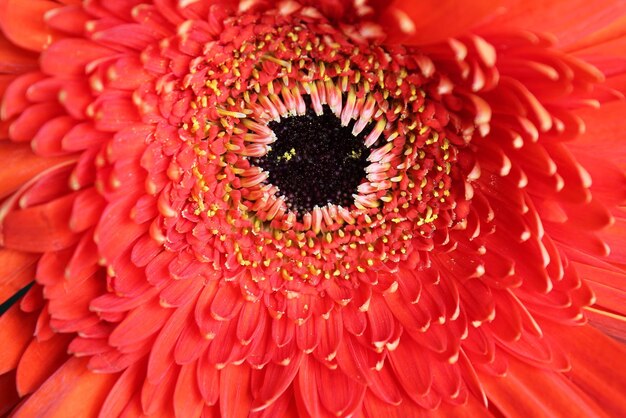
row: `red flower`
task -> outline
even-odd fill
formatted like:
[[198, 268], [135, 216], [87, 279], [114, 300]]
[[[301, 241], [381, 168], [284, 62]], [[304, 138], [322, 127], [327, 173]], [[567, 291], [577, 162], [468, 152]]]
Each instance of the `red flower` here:
[[620, 1], [434, 2], [311, 0], [262, 1], [0, 0], [0, 90], [2, 94], [0, 193], [0, 299], [5, 302], [21, 289], [24, 296], [0, 317], [0, 413], [18, 417], [47, 416], [305, 417], [346, 416], [626, 416], [625, 348], [606, 334], [623, 340], [626, 215], [624, 118], [626, 6]]

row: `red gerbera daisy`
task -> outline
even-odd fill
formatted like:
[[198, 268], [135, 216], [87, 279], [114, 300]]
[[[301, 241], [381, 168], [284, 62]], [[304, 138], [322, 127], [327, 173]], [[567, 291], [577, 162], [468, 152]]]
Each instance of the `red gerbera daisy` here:
[[0, 130], [0, 301], [6, 301], [0, 321], [0, 413], [17, 417], [48, 416], [302, 417], [535, 416], [626, 416], [626, 350], [611, 336], [624, 340], [624, 282], [626, 275], [625, 75], [626, 7], [623, 1], [421, 2], [362, 0], [178, 0], [0, 0], [0, 91], [3, 97]]

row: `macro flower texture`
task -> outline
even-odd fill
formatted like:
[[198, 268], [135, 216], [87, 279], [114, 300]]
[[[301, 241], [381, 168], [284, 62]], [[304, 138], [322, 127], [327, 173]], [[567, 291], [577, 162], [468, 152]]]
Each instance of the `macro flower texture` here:
[[622, 0], [418, 0], [0, 0], [0, 304], [0, 415], [16, 417], [100, 417], [253, 418], [298, 417], [626, 417], [626, 81], [626, 2]]

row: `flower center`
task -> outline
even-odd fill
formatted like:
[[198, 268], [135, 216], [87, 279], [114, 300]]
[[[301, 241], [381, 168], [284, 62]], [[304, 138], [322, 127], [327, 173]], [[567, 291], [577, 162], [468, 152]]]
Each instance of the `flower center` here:
[[287, 208], [300, 214], [313, 210], [316, 205], [320, 207], [330, 204], [346, 207], [352, 206], [354, 202], [353, 194], [357, 193], [357, 187], [365, 177], [365, 168], [368, 164], [367, 159], [368, 151], [364, 144], [366, 132], [362, 132], [356, 136], [352, 134], [353, 121], [347, 126], [342, 126], [340, 120], [333, 114], [328, 106], [324, 106], [324, 113], [318, 116], [309, 105], [306, 115], [284, 118], [279, 121], [271, 121], [268, 125], [278, 139], [267, 154], [255, 161], [256, 165], [269, 173], [268, 181], [279, 189], [279, 193], [285, 197]]
[[[429, 265], [428, 252], [438, 229], [437, 239], [446, 239], [446, 229], [462, 222], [466, 214], [464, 180], [470, 162], [460, 158], [473, 133], [474, 125], [454, 112], [464, 110], [460, 103], [444, 101], [448, 80], [434, 72], [432, 62], [417, 50], [400, 48], [388, 49], [365, 40], [353, 31], [340, 32], [321, 19], [304, 14], [256, 13], [229, 18], [225, 30], [195, 44], [189, 24], [180, 29], [179, 39], [160, 44], [161, 54], [168, 57], [177, 41], [185, 52], [172, 68], [177, 74], [164, 74], [142, 100], [146, 119], [158, 121], [153, 140], [171, 159], [166, 172], [169, 181], [158, 198], [163, 219], [155, 226], [168, 250], [186, 249], [186, 257], [206, 264], [226, 280], [242, 280], [250, 297], [306, 285], [311, 293], [327, 291], [329, 286], [355, 287], [378, 280], [376, 271], [390, 271], [400, 260], [409, 260], [411, 266]], [[165, 168], [154, 165], [155, 183]]]

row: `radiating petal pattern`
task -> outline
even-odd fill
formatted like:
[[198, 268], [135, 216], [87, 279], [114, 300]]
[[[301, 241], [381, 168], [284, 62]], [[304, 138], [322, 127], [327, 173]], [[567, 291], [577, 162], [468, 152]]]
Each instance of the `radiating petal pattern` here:
[[626, 142], [624, 137], [626, 102], [626, 6], [623, 1], [479, 1], [471, 5], [459, 1], [161, 0], [0, 0], [0, 303], [0, 415], [29, 416], [316, 417], [498, 416], [626, 416], [626, 309]]

